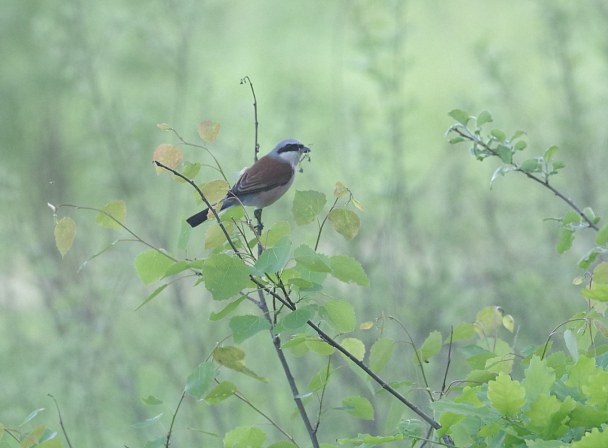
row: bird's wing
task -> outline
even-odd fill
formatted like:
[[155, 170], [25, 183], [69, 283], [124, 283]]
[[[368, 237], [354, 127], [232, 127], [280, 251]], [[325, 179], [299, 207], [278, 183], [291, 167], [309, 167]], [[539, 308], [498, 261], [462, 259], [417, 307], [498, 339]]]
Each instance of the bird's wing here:
[[287, 184], [293, 176], [293, 168], [291, 164], [276, 160], [266, 156], [244, 171], [231, 190], [235, 196], [248, 195], [271, 190], [277, 187]]

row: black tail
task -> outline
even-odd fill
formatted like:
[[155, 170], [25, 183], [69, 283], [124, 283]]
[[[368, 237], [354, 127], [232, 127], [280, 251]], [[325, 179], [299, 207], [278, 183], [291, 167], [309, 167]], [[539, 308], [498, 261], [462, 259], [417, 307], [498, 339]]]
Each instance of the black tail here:
[[201, 224], [207, 220], [207, 217], [209, 210], [208, 208], [192, 216], [186, 220], [189, 225], [194, 228], [195, 227]]

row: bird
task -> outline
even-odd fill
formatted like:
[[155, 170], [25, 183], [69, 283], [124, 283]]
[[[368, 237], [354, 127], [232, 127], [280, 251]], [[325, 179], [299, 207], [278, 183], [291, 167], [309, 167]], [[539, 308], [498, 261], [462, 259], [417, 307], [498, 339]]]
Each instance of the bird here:
[[[243, 170], [235, 184], [227, 193], [223, 201], [220, 211], [239, 205], [252, 206], [256, 207], [256, 217], [259, 210], [276, 202], [290, 187], [294, 180], [296, 168], [304, 156], [311, 150], [298, 140], [290, 138], [281, 141], [266, 155], [259, 159], [251, 166]], [[209, 207], [187, 219], [187, 223], [193, 228], [208, 220]]]

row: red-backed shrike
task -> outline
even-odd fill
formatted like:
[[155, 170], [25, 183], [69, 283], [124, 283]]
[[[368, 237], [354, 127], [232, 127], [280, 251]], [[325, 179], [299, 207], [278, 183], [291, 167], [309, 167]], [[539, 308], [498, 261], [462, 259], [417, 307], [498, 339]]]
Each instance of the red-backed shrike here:
[[[228, 192], [223, 200], [221, 211], [237, 205], [253, 206], [257, 209], [261, 209], [277, 201], [289, 188], [294, 180], [296, 168], [303, 156], [311, 150], [295, 139], [285, 139], [278, 143], [270, 153], [256, 161], [252, 166], [243, 170], [234, 186]], [[186, 220], [193, 228], [208, 220], [209, 209], [205, 209]]]

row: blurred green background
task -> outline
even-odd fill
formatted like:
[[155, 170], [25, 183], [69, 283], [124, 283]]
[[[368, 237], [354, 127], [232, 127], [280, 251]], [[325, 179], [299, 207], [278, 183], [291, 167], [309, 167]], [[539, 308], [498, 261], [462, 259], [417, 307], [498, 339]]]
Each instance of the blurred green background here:
[[[554, 251], [559, 232], [541, 218], [565, 215], [567, 208], [545, 190], [515, 175], [500, 179], [488, 189], [495, 162], [481, 164], [470, 157], [465, 146], [449, 147], [443, 133], [453, 123], [446, 113], [457, 107], [473, 114], [488, 108], [500, 129], [528, 131], [531, 157], [556, 143], [567, 168], [553, 182], [581, 206], [592, 206], [599, 216], [608, 209], [606, 170], [608, 159], [608, 5], [602, 0], [584, 2], [518, 0], [509, 2], [381, 1], [86, 1], [16, 1], [5, 3], [0, 20], [0, 128], [1, 132], [0, 197], [3, 218], [0, 224], [0, 423], [16, 426], [34, 409], [47, 408], [34, 422], [60, 429], [48, 392], [56, 396], [74, 446], [139, 446], [164, 434], [161, 425], [140, 429], [132, 425], [162, 412], [165, 428], [188, 375], [228, 333], [225, 322], [209, 322], [209, 312], [221, 308], [202, 287], [192, 288], [193, 282], [176, 283], [140, 311], [133, 311], [157, 286], [144, 286], [136, 276], [133, 259], [145, 247], [126, 241], [80, 268], [84, 261], [118, 239], [129, 237], [94, 225], [94, 212], [69, 211], [79, 226], [73, 248], [63, 260], [53, 245], [53, 216], [46, 203], [100, 207], [116, 198], [127, 201], [127, 225], [144, 239], [181, 257], [202, 255], [203, 231], [193, 232], [187, 254], [175, 249], [182, 220], [199, 209], [189, 188], [155, 173], [150, 159], [156, 145], [177, 141], [155, 125], [166, 121], [190, 141], [197, 141], [196, 125], [204, 118], [221, 122], [220, 138], [211, 146], [227, 173], [236, 173], [251, 161], [254, 131], [251, 92], [240, 79], [250, 76], [258, 98], [260, 143], [264, 154], [283, 138], [295, 137], [312, 146], [312, 158], [285, 198], [264, 213], [266, 225], [289, 217], [294, 190], [314, 189], [331, 195], [336, 181], [344, 182], [365, 206], [360, 233], [350, 244], [328, 231], [322, 240], [322, 253], [347, 253], [361, 261], [371, 280], [370, 289], [332, 284], [332, 294], [353, 301], [361, 323], [387, 314], [397, 317], [420, 343], [435, 328], [446, 337], [452, 325], [471, 320], [483, 306], [499, 305], [515, 318], [518, 329], [516, 349], [543, 341], [553, 328], [585, 305], [570, 280], [579, 273], [575, 263], [589, 248], [594, 235], [579, 236], [572, 250], [559, 257]], [[245, 342], [248, 366], [272, 380], [266, 385], [230, 372], [221, 373], [301, 439], [301, 421], [288, 418], [294, 407], [265, 333]], [[221, 440], [200, 431], [222, 434], [238, 425], [260, 423], [260, 418], [234, 399], [212, 408], [189, 399], [176, 424], [175, 446], [221, 446]], [[360, 432], [378, 432], [390, 400], [377, 404], [378, 421], [339, 427], [343, 415], [330, 411], [320, 429], [320, 439], [330, 441]], [[385, 373], [390, 381], [418, 381], [410, 349], [402, 343], [403, 359]], [[344, 369], [330, 397], [366, 393], [359, 378]], [[303, 391], [316, 367], [316, 359], [293, 360]], [[295, 242], [314, 243], [314, 227], [294, 227]], [[384, 335], [405, 341], [400, 327], [387, 321]], [[148, 407], [139, 399], [152, 394], [164, 400], [167, 406]], [[185, 147], [187, 160], [206, 162], [205, 153]], [[368, 342], [380, 335], [377, 329], [355, 334]], [[281, 438], [269, 428], [270, 440]]]

